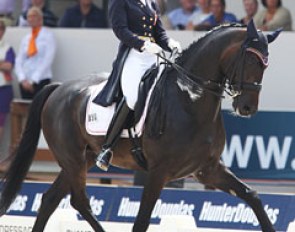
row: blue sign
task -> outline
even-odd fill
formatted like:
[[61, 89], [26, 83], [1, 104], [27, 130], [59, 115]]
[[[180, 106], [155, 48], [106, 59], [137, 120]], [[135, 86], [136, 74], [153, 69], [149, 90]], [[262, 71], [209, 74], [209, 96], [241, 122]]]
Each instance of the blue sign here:
[[[221, 192], [208, 191], [180, 190], [164, 189], [153, 210], [151, 220], [152, 223], [159, 223], [163, 215], [193, 215], [199, 227], [218, 228], [241, 229], [260, 230], [259, 224], [252, 210], [246, 203], [235, 197]], [[90, 199], [90, 203], [93, 213], [97, 216], [98, 220], [105, 221], [128, 222], [133, 223], [139, 210], [142, 188], [87, 186], [87, 192]], [[264, 208], [277, 231], [286, 231], [289, 223], [295, 219], [295, 196], [282, 195], [260, 194]], [[13, 215], [17, 215], [36, 216], [38, 208], [40, 207], [42, 194], [49, 188], [50, 184], [38, 183], [24, 183], [22, 190], [10, 208], [8, 214]], [[70, 196], [68, 195], [59, 203], [59, 208], [66, 209], [70, 207]]]
[[238, 176], [242, 178], [261, 179], [295, 179], [295, 146], [293, 136], [295, 133], [295, 112], [260, 112], [248, 119], [239, 117], [233, 116], [227, 111], [223, 111], [224, 123], [226, 128], [227, 142], [222, 157], [223, 162]]

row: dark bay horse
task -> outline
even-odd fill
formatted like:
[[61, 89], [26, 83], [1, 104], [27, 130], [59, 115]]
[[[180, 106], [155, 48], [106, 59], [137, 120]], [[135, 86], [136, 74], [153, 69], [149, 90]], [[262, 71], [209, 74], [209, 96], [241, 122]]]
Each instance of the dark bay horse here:
[[[213, 30], [191, 45], [177, 60], [161, 87], [164, 93], [160, 95], [161, 109], [165, 111], [165, 117], [161, 118], [164, 130], [159, 135], [153, 136], [145, 132], [141, 139], [145, 157], [148, 163], [147, 180], [144, 186], [139, 212], [133, 227], [133, 232], [143, 232], [148, 229], [151, 213], [163, 187], [168, 181], [192, 175], [203, 184], [212, 186], [242, 199], [250, 205], [257, 217], [264, 232], [271, 232], [275, 231], [268, 217], [256, 192], [242, 182], [219, 160], [225, 144], [225, 131], [221, 111], [221, 101], [224, 90], [233, 97], [233, 108], [237, 115], [250, 116], [257, 111], [259, 94], [264, 70], [267, 66], [268, 44], [276, 38], [279, 32], [272, 33], [266, 36], [256, 29], [252, 21], [247, 28], [235, 25], [222, 26]], [[31, 106], [25, 129], [14, 159], [7, 171], [2, 183], [0, 206], [0, 215], [4, 214], [16, 196], [32, 162], [36, 149], [41, 127], [48, 144], [62, 170], [48, 191], [44, 194], [37, 218], [32, 231], [37, 232], [43, 231], [48, 219], [66, 194], [71, 194], [71, 203], [89, 223], [94, 231], [105, 231], [92, 213], [85, 190], [87, 170], [94, 165], [95, 155], [101, 148], [103, 137], [88, 135], [85, 128], [85, 116], [86, 104], [90, 94], [89, 86], [101, 82], [95, 78], [70, 82], [61, 85], [53, 84], [45, 87], [34, 100]], [[131, 142], [126, 139], [121, 139], [115, 149], [112, 164], [119, 167], [137, 170], [143, 169], [134, 160], [130, 154]], [[149, 113], [146, 120], [146, 128], [154, 125], [157, 119], [156, 114]], [[153, 111], [153, 104], [149, 108]]]

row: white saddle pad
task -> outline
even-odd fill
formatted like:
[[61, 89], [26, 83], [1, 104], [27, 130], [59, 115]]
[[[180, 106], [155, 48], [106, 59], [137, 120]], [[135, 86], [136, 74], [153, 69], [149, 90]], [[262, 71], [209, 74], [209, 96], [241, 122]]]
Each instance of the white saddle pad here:
[[[115, 109], [115, 104], [108, 107], [104, 107], [96, 104], [92, 102], [93, 100], [106, 84], [107, 80], [106, 80], [99, 84], [89, 87], [91, 94], [87, 104], [86, 113], [86, 120], [85, 125], [87, 133], [91, 135], [106, 135], [108, 127], [112, 119]], [[145, 120], [146, 118], [150, 98], [155, 86], [161, 75], [166, 65], [161, 65], [156, 79], [149, 91], [146, 101], [143, 113], [133, 132], [139, 136], [143, 133]], [[129, 138], [127, 129], [122, 131], [121, 137]]]
[[[109, 125], [112, 119], [115, 109], [115, 104], [112, 104], [112, 105], [108, 107], [104, 107], [99, 105], [92, 102], [93, 100], [101, 90], [102, 90], [106, 83], [106, 81], [105, 81], [100, 84], [89, 87], [90, 91], [91, 91], [91, 95], [88, 101], [86, 111], [86, 120], [85, 125], [87, 133], [93, 135], [105, 135], [107, 131]], [[139, 137], [142, 133], [145, 119], [146, 116], [147, 106], [145, 106], [144, 112], [140, 120], [136, 126], [135, 128], [135, 132]], [[121, 137], [125, 137], [126, 138], [130, 136], [128, 136], [128, 132], [127, 130], [123, 130]]]

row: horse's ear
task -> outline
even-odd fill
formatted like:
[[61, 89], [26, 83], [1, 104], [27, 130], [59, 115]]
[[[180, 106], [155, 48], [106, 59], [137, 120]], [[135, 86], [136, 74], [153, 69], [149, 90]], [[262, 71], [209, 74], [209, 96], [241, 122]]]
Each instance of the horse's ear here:
[[267, 35], [267, 37], [268, 43], [272, 43], [279, 35], [282, 31], [283, 29], [284, 28], [280, 28], [278, 29], [272, 33]]
[[259, 38], [259, 36], [253, 20], [252, 18], [251, 20], [248, 24], [247, 26], [247, 30], [248, 38]]

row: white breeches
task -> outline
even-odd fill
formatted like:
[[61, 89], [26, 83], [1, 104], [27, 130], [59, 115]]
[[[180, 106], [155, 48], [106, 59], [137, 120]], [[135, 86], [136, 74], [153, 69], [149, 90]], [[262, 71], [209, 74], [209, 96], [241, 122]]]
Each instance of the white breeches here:
[[143, 75], [157, 60], [157, 59], [156, 55], [145, 52], [140, 52], [134, 49], [131, 49], [125, 62], [122, 73], [121, 82], [121, 87], [128, 106], [130, 109], [134, 110], [135, 105], [137, 101], [139, 84]]

